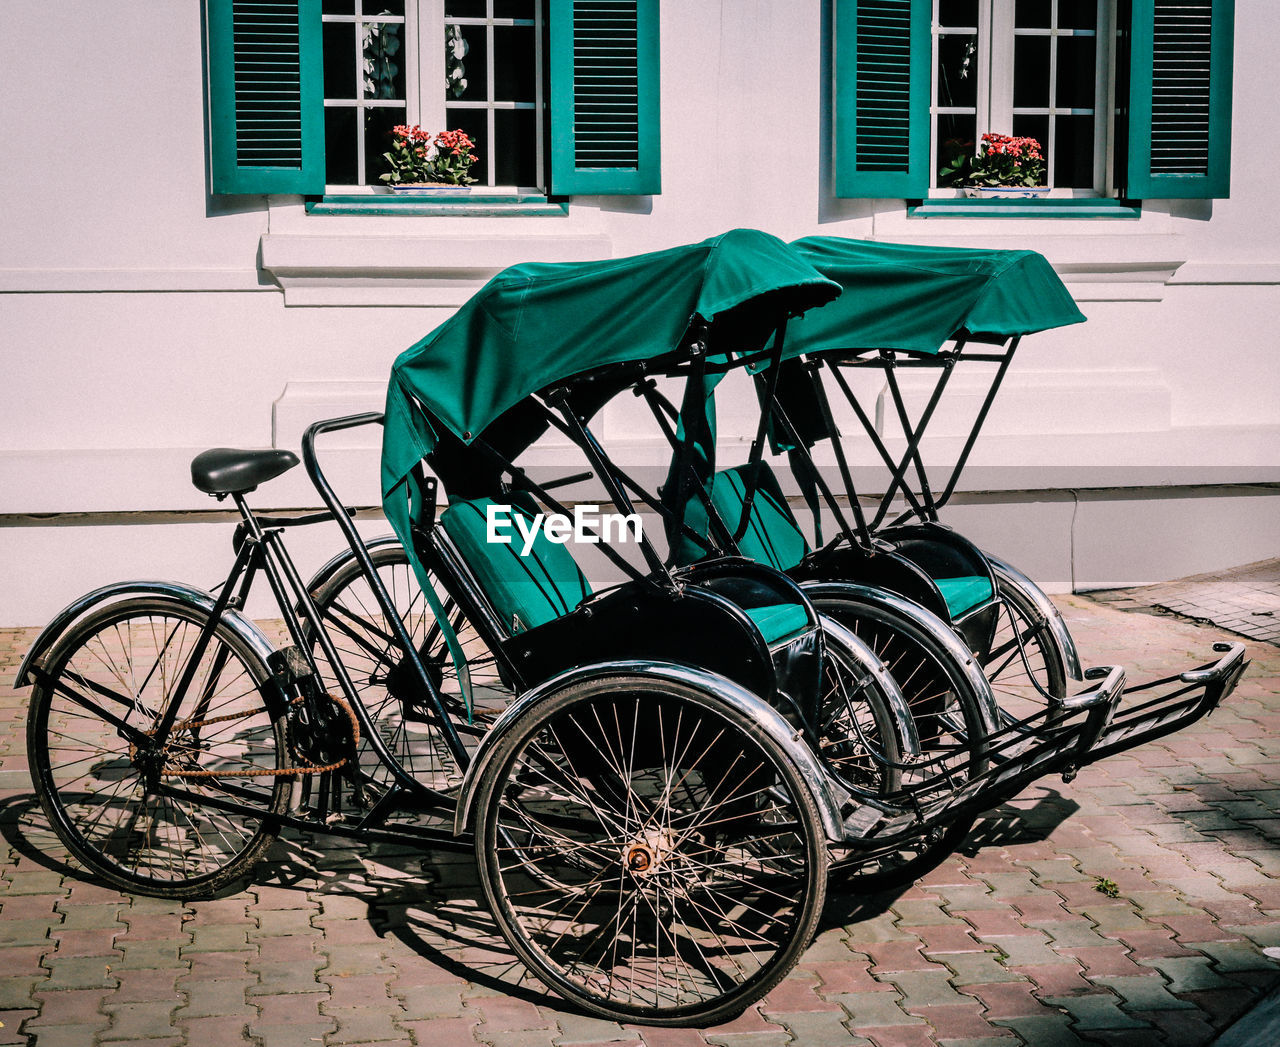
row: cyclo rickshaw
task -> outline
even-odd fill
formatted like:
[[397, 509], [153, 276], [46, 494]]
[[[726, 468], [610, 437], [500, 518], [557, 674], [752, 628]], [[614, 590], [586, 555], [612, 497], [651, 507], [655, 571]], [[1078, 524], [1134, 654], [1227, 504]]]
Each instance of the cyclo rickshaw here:
[[[509, 945], [544, 984], [594, 1015], [653, 1024], [707, 1024], [729, 1017], [766, 993], [800, 957], [821, 914], [831, 853], [896, 854], [942, 825], [999, 803], [1036, 778], [1132, 745], [1202, 715], [1230, 691], [1243, 668], [1242, 647], [1181, 678], [1160, 709], [1176, 704], [1182, 720], [1147, 716], [1118, 738], [1109, 722], [1125, 682], [1120, 668], [1100, 672], [1098, 685], [985, 740], [1001, 760], [947, 769], [958, 788], [921, 794], [851, 786], [852, 773], [824, 754], [823, 718], [828, 690], [848, 684], [862, 697], [893, 692], [890, 678], [844, 675], [862, 655], [848, 631], [821, 618], [800, 588], [770, 567], [719, 557], [675, 569], [642, 542], [643, 569], [602, 547], [626, 580], [593, 592], [565, 546], [537, 542], [524, 564], [476, 524], [502, 498], [519, 513], [560, 503], [512, 459], [553, 424], [581, 450], [621, 513], [633, 510], [628, 483], [587, 426], [599, 406], [655, 368], [669, 372], [724, 351], [752, 355], [789, 317], [832, 297], [836, 287], [775, 238], [743, 230], [688, 247], [604, 263], [518, 266], [499, 274], [459, 312], [395, 363], [384, 413], [315, 423], [302, 442], [306, 468], [329, 512], [294, 519], [256, 516], [245, 496], [298, 463], [288, 451], [209, 450], [192, 461], [193, 484], [239, 510], [233, 569], [216, 594], [173, 582], [124, 582], [89, 593], [54, 618], [20, 666], [18, 684], [33, 685], [27, 738], [34, 786], [59, 838], [92, 875], [125, 890], [177, 898], [207, 897], [243, 881], [283, 827], [475, 851], [481, 888]], [[384, 507], [432, 610], [405, 617], [321, 468], [315, 443], [325, 432], [382, 422]], [[387, 647], [355, 680], [340, 651], [361, 634], [335, 601], [319, 608], [313, 592], [338, 592], [349, 562], [359, 566]], [[333, 518], [351, 550], [306, 585], [285, 549], [284, 529]], [[257, 575], [265, 574], [289, 636], [278, 649], [240, 612]], [[875, 767], [890, 746], [860, 736], [863, 765]], [[909, 724], [887, 703], [881, 729], [909, 738]], [[493, 686], [471, 686], [468, 642]], [[449, 495], [449, 508], [436, 515], [437, 481]], [[387, 695], [379, 707], [362, 699], [375, 689]]]

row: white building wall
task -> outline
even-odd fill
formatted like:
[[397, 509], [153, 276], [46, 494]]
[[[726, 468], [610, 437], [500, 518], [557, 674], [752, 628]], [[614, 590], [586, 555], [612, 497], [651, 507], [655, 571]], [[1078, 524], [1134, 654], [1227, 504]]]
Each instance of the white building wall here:
[[[228, 526], [189, 516], [217, 507], [188, 485], [187, 461], [211, 445], [294, 447], [306, 419], [380, 406], [380, 387], [395, 355], [439, 323], [494, 272], [513, 262], [619, 256], [697, 240], [736, 226], [760, 227], [785, 239], [816, 233], [914, 242], [1038, 248], [1059, 268], [1090, 323], [1027, 339], [976, 452], [970, 488], [1037, 492], [976, 500], [956, 518], [994, 544], [1026, 549], [1047, 585], [1148, 581], [1274, 555], [1280, 520], [1275, 498], [1211, 498], [1152, 500], [1101, 498], [1091, 516], [1064, 489], [1275, 480], [1280, 469], [1280, 384], [1273, 358], [1280, 304], [1280, 242], [1269, 177], [1279, 167], [1270, 42], [1280, 37], [1280, 7], [1260, 0], [1238, 0], [1231, 200], [1145, 203], [1141, 218], [1091, 221], [908, 218], [900, 201], [838, 201], [829, 194], [828, 20], [821, 4], [773, 0], [662, 4], [663, 194], [650, 198], [575, 199], [563, 218], [310, 217], [298, 199], [206, 196], [200, 5], [190, 0], [62, 1], [4, 7], [0, 37], [0, 352], [4, 377], [0, 418], [0, 624], [36, 624], [88, 586], [131, 574], [188, 577], [208, 586], [225, 563]], [[355, 504], [376, 504], [376, 454], [366, 435], [333, 440], [342, 492]], [[619, 405], [600, 424], [628, 462], [658, 461], [662, 450], [629, 405]], [[256, 505], [297, 506], [316, 504], [299, 470], [261, 492]], [[1179, 506], [1196, 502], [1177, 540], [1152, 549], [1140, 521], [1157, 516], [1179, 533]], [[744, 388], [742, 412], [726, 411], [726, 436], [748, 432], [754, 399]], [[308, 563], [337, 545], [332, 535], [301, 537]], [[929, 450], [941, 456], [955, 444], [945, 425]], [[954, 409], [975, 401], [959, 383]]]

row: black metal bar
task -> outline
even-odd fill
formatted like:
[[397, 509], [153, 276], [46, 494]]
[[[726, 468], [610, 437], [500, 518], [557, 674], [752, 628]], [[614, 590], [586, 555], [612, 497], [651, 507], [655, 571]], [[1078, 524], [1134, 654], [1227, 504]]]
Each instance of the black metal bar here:
[[[770, 368], [766, 386], [765, 405], [776, 403], [776, 392], [779, 379], [780, 364], [787, 323], [785, 314], [775, 328], [773, 349], [770, 358]], [[750, 483], [746, 485], [739, 522], [733, 532], [734, 543], [740, 542], [748, 529], [752, 509], [758, 486], [758, 479], [753, 474]], [[756, 466], [762, 460], [764, 442], [767, 436], [770, 411], [766, 409], [761, 411], [756, 434], [753, 440], [748, 458], [749, 465]]]
[[830, 369], [844, 395], [891, 475], [891, 484], [881, 501], [876, 513], [869, 525], [870, 531], [875, 531], [883, 521], [895, 491], [900, 487], [904, 496], [916, 514], [923, 519], [924, 510], [909, 487], [901, 483], [901, 477], [905, 472], [906, 464], [899, 465], [894, 459], [876, 430], [873, 422], [866, 413], [856, 396], [840, 371], [839, 366], [832, 364]]
[[[442, 697], [430, 679], [416, 649], [385, 588], [353, 523], [322, 472], [315, 452], [315, 438], [322, 433], [384, 422], [380, 412], [368, 412], [314, 423], [305, 431], [302, 442], [304, 464], [313, 485], [331, 511], [388, 621], [436, 715], [442, 736], [461, 768], [469, 767], [470, 758], [446, 711]], [[355, 691], [345, 667], [339, 658], [332, 661], [333, 669], [347, 695]], [[392, 758], [389, 763], [397, 778], [412, 783], [419, 791], [424, 788]], [[313, 622], [320, 635], [324, 635], [323, 623], [317, 618]]]
[[989, 355], [966, 355], [963, 359], [993, 361], [998, 360], [999, 366], [964, 446], [954, 466], [950, 477], [941, 496], [936, 500], [936, 508], [943, 508], [952, 495], [985, 421], [996, 394], [1000, 387], [1022, 336], [1014, 336], [1004, 355], [997, 357]]
[[[236, 587], [236, 581], [245, 570], [250, 560], [258, 553], [253, 546], [247, 544], [239, 550], [227, 579], [223, 584], [206, 623], [201, 630], [170, 701], [153, 733], [154, 744], [159, 748], [163, 748], [176, 721], [178, 710], [187, 690], [191, 684], [198, 666], [223, 615], [233, 600]], [[239, 495], [235, 498], [242, 514], [248, 513]]]
[[[843, 441], [836, 425], [825, 387], [816, 373], [821, 364], [815, 360], [811, 365], [806, 363], [806, 371], [822, 415], [823, 424], [828, 433], [858, 532], [865, 546], [870, 547], [871, 535], [856, 489], [843, 447]], [[810, 463], [816, 478], [817, 470], [810, 455]]]
[[[937, 513], [919, 447], [935, 409], [954, 369], [955, 355], [947, 355], [944, 359], [943, 370], [936, 383], [930, 399], [914, 430], [912, 429], [894, 372], [894, 355], [891, 351], [881, 355], [886, 361], [886, 375], [904, 433], [908, 439], [908, 446], [904, 456], [904, 461], [909, 458], [914, 464], [920, 484], [920, 493], [927, 515], [926, 519], [937, 520]], [[963, 339], [957, 343], [957, 353], [963, 349]]]
[[[603, 450], [590, 432], [573, 411], [563, 390], [557, 390], [551, 394], [551, 398], [558, 401], [561, 417], [577, 439], [575, 440], [587, 456], [616, 507], [627, 515], [635, 515], [635, 508], [626, 493], [613, 476], [610, 464]], [[652, 572], [671, 580], [668, 569], [652, 544], [641, 532], [637, 539], [641, 551]], [[602, 544], [602, 550], [608, 548], [607, 544]]]

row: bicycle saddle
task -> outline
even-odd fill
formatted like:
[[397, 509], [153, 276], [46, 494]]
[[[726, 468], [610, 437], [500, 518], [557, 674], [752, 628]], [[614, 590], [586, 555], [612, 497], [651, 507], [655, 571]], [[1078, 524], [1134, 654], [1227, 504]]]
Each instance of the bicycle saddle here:
[[254, 490], [258, 485], [282, 474], [298, 464], [299, 458], [290, 451], [279, 449], [247, 450], [228, 448], [213, 448], [200, 453], [191, 462], [191, 481], [199, 491], [214, 495], [241, 494]]

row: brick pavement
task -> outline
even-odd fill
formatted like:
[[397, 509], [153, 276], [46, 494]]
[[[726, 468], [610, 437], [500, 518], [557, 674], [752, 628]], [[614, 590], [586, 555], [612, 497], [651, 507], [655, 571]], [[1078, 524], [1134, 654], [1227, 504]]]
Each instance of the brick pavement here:
[[[426, 857], [403, 847], [366, 848], [327, 838], [292, 837], [260, 869], [258, 885], [231, 897], [187, 905], [124, 896], [78, 879], [34, 805], [26, 775], [23, 729], [25, 695], [7, 686], [33, 631], [0, 630], [0, 988], [0, 1044], [83, 1047], [93, 1044], [417, 1045], [727, 1047], [856, 1045], [919, 1047], [1204, 1044], [1279, 981], [1280, 913], [1280, 648], [1252, 645], [1254, 665], [1224, 709], [1179, 735], [1087, 769], [1070, 786], [1051, 779], [982, 820], [965, 848], [913, 887], [893, 894], [830, 897], [823, 929], [794, 972], [765, 1000], [731, 1023], [703, 1031], [639, 1029], [579, 1016], [527, 981], [498, 938], [481, 902], [467, 855]], [[1137, 681], [1206, 660], [1217, 630], [1063, 598], [1064, 610], [1087, 663], [1120, 661]], [[1099, 878], [1113, 881], [1115, 898], [1095, 890]]]

